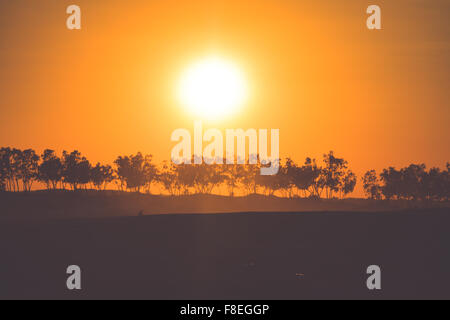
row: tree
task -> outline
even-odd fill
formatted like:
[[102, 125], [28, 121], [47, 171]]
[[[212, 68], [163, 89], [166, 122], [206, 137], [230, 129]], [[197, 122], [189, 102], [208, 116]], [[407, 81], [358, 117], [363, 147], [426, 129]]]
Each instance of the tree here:
[[381, 189], [377, 175], [376, 171], [375, 170], [371, 170], [371, 171], [366, 172], [362, 179], [364, 192], [365, 192], [366, 196], [371, 199], [377, 200], [381, 199]]
[[60, 158], [57, 156], [53, 150], [45, 149], [41, 157], [43, 162], [39, 165], [38, 172], [38, 180], [46, 184], [48, 189], [53, 189], [53, 190], [57, 189], [58, 185], [62, 180], [63, 165]]
[[381, 188], [382, 193], [384, 197], [388, 200], [395, 198], [400, 199], [402, 184], [402, 173], [393, 167], [387, 168], [389, 169], [384, 169], [380, 176], [383, 183], [384, 183]]
[[343, 183], [342, 180], [346, 173], [346, 169], [348, 168], [348, 162], [342, 158], [338, 158], [335, 156], [333, 151], [328, 152], [330, 153], [324, 155], [324, 160], [325, 166], [322, 171], [327, 198], [332, 198], [334, 192], [338, 192], [340, 187]]
[[273, 184], [272, 184], [275, 190], [275, 191], [279, 191], [284, 197], [292, 197], [292, 190], [293, 184], [290, 176], [288, 171], [287, 162], [291, 159], [287, 159], [285, 163], [286, 164], [282, 164], [280, 160], [279, 163], [279, 170], [277, 174], [270, 177], [273, 177]]
[[172, 196], [179, 194], [180, 194], [181, 187], [179, 181], [177, 177], [177, 169], [173, 163], [171, 162], [164, 161], [161, 169], [157, 179], [161, 184], [166, 191]]
[[156, 168], [152, 163], [152, 156], [150, 155], [143, 156], [139, 151], [137, 154], [123, 157], [118, 157], [114, 162], [117, 168], [116, 171], [122, 191], [124, 186], [129, 189], [135, 192], [140, 192], [142, 188], [147, 187], [147, 192], [150, 192], [150, 186], [156, 179], [158, 175]]
[[247, 164], [244, 168], [244, 174], [241, 180], [241, 183], [247, 194], [247, 195], [252, 194], [257, 194], [258, 189], [258, 185], [257, 181], [259, 176], [260, 176], [260, 165], [256, 164], [257, 165], [251, 164]]
[[410, 166], [397, 170], [392, 167], [383, 170], [383, 171], [380, 175], [382, 183], [381, 189], [383, 194], [386, 199], [395, 199], [433, 201], [444, 201], [449, 199], [449, 181], [448, 164], [446, 172], [438, 168], [432, 168], [427, 171], [425, 164], [411, 164]]
[[19, 151], [17, 154], [17, 160], [18, 176], [22, 180], [23, 190], [27, 192], [31, 191], [33, 183], [37, 180], [38, 176], [38, 170], [40, 157], [36, 153], [33, 149], [28, 149], [23, 151]]
[[257, 185], [263, 189], [265, 194], [272, 196], [277, 192], [281, 192], [285, 196], [290, 195], [289, 191], [292, 185], [287, 169], [286, 165], [283, 165], [279, 159], [278, 161], [279, 169], [277, 175], [266, 175], [268, 176], [258, 175], [257, 178]]
[[31, 148], [24, 151], [18, 149], [2, 148], [0, 151], [0, 178], [3, 182], [5, 190], [12, 191], [20, 191], [21, 183], [24, 191], [30, 191], [34, 182], [37, 178], [38, 164], [40, 158]]
[[13, 149], [9, 148], [4, 148], [0, 149], [0, 169], [5, 185], [5, 190], [13, 192], [20, 191], [19, 186], [18, 178], [17, 180], [18, 174], [18, 170], [16, 162], [18, 151], [17, 149]]
[[306, 187], [310, 194], [310, 197], [315, 198], [320, 198], [324, 189], [326, 185], [326, 180], [324, 179], [323, 168], [317, 165], [316, 159], [306, 158], [305, 163], [301, 170], [302, 170], [301, 174], [303, 175], [302, 179], [305, 187]]
[[127, 179], [129, 168], [130, 167], [129, 162], [130, 162], [128, 157], [124, 157], [120, 156], [114, 161], [114, 163], [116, 167], [115, 173], [117, 178], [116, 182], [119, 190], [124, 192], [127, 186]]
[[[172, 167], [173, 173], [173, 178], [176, 179], [176, 183], [180, 189], [180, 193], [184, 195], [189, 195], [194, 187], [196, 183], [196, 168], [192, 165], [182, 163], [182, 164], [174, 166]], [[167, 169], [163, 172], [167, 174]]]
[[0, 192], [2, 192], [6, 191], [6, 170], [3, 165], [2, 161], [1, 150], [0, 152]]
[[423, 191], [423, 183], [427, 174], [425, 164], [415, 165], [417, 164], [412, 164], [408, 167], [404, 168], [400, 170], [401, 175], [400, 192], [398, 195], [399, 197], [410, 200], [417, 200], [424, 197], [425, 195]]
[[90, 182], [91, 172], [91, 165], [87, 159], [81, 155], [81, 153], [77, 151], [70, 153], [63, 151], [63, 166], [62, 175], [64, 182], [69, 184], [72, 188], [73, 191], [78, 190], [79, 187], [84, 185], [84, 186]]
[[356, 186], [357, 182], [357, 176], [350, 170], [348, 170], [345, 174], [342, 181], [341, 181], [339, 189], [341, 194], [341, 198], [345, 197], [349, 194], [353, 192]]
[[90, 179], [92, 183], [97, 190], [105, 190], [108, 184], [114, 181], [114, 171], [111, 166], [107, 165], [102, 165], [98, 162], [96, 166], [91, 168], [90, 177]]
[[0, 149], [0, 173], [3, 181], [5, 185], [5, 190], [8, 191], [12, 191], [10, 192], [16, 191], [16, 186], [14, 177], [15, 175], [13, 168], [12, 159], [13, 150], [12, 149], [8, 147], [9, 148], [4, 148]]
[[246, 173], [243, 165], [233, 164], [224, 164], [223, 167], [224, 182], [228, 190], [229, 195], [234, 198], [235, 193], [235, 189], [240, 187], [244, 178]]
[[321, 169], [317, 167], [316, 161], [309, 158], [305, 159], [305, 164], [302, 166], [297, 165], [294, 161], [288, 158], [286, 161], [286, 173], [290, 182], [292, 188], [296, 188], [305, 198], [308, 197], [319, 196], [319, 192], [320, 186], [318, 181], [321, 175]]
[[3, 148], [1, 149], [0, 150], [0, 190], [3, 191], [7, 191], [7, 165], [5, 153], [5, 149]]
[[130, 156], [129, 168], [127, 180], [127, 188], [135, 192], [140, 192], [141, 188], [145, 186], [146, 183], [144, 170], [145, 162], [145, 158], [140, 152], [135, 155]]
[[146, 155], [144, 160], [144, 164], [143, 171], [145, 184], [144, 186], [148, 194], [151, 194], [151, 185], [155, 182], [157, 182], [158, 175], [159, 173], [157, 167], [153, 163], [153, 156], [151, 155]]
[[203, 194], [211, 194], [214, 188], [219, 185], [225, 181], [226, 177], [222, 170], [220, 166], [216, 164], [209, 165], [205, 163], [198, 165], [194, 165], [195, 174], [194, 175], [194, 188], [196, 193]]

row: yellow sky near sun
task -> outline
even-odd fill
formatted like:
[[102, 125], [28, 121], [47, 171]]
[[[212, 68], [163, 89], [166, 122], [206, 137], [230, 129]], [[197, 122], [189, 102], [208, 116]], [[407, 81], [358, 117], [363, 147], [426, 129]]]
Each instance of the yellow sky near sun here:
[[449, 12], [449, 3], [444, 1], [377, 1], [382, 8], [383, 31], [369, 31], [365, 26], [367, 1], [356, 0], [343, 3], [335, 1], [253, 0], [208, 1], [204, 0], [126, 1], [75, 1], [82, 9], [82, 31], [70, 31], [65, 28], [65, 8], [73, 2], [44, 0], [33, 2], [20, 0], [1, 4], [0, 41], [0, 145], [41, 150], [48, 147], [59, 151], [78, 149], [93, 161], [112, 162], [117, 155], [141, 152], [154, 154], [157, 160], [170, 159], [170, 133], [177, 128], [192, 129], [195, 117], [181, 106], [176, 96], [177, 83], [183, 71], [193, 62], [210, 55], [218, 55], [240, 66], [248, 79], [250, 96], [243, 108], [231, 118], [204, 122], [204, 127], [280, 129], [280, 154], [302, 161], [306, 156], [319, 157], [330, 149], [347, 159], [359, 176], [367, 169], [379, 169], [392, 165], [399, 167], [414, 162], [424, 162], [432, 166], [443, 166], [450, 159], [449, 106], [450, 79], [448, 74], [450, 57], [450, 28], [443, 12]]

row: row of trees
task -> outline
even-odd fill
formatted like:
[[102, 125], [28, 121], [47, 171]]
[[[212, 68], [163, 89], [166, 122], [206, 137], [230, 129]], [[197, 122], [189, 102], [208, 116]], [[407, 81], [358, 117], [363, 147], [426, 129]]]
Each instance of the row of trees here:
[[450, 196], [450, 163], [447, 163], [446, 170], [442, 170], [438, 168], [432, 168], [428, 170], [424, 164], [418, 165], [413, 164], [407, 167], [398, 170], [392, 167], [385, 169], [378, 175], [375, 170], [368, 171], [364, 176], [362, 180], [364, 190], [367, 196], [372, 199], [393, 199], [416, 200], [431, 200], [440, 201], [444, 200], [448, 201]]
[[53, 150], [45, 150], [41, 156], [37, 155], [35, 151], [30, 149], [24, 150], [5, 148], [0, 148], [0, 190], [15, 192], [22, 191], [30, 191], [34, 183], [38, 181], [46, 185], [48, 189], [65, 189], [69, 187], [74, 190], [90, 187], [104, 190], [108, 184], [114, 180], [114, 171], [111, 166], [103, 166], [99, 164], [92, 166], [90, 162], [77, 151], [70, 153], [64, 151], [61, 157], [58, 157]]
[[[347, 160], [338, 157], [332, 152], [325, 154], [320, 162], [315, 159], [307, 158], [303, 164], [298, 164], [290, 158], [280, 161], [280, 169], [278, 174], [273, 176], [261, 176], [260, 165], [239, 165], [235, 164], [213, 165], [201, 164], [185, 165], [175, 165], [170, 162], [164, 162], [159, 166], [154, 163], [151, 155], [138, 154], [127, 156], [119, 156], [114, 162], [113, 166], [98, 163], [94, 166], [77, 151], [69, 152], [64, 151], [60, 157], [52, 150], [45, 150], [41, 156], [31, 149], [25, 150], [2, 148], [0, 152], [0, 190], [9, 191], [30, 191], [35, 182], [40, 182], [50, 189], [91, 189], [104, 190], [113, 182], [118, 190], [125, 191], [152, 193], [154, 188], [172, 195], [226, 193], [231, 196], [238, 194], [259, 194], [272, 195], [276, 194], [286, 197], [323, 198], [344, 198], [353, 192], [357, 183], [357, 177], [349, 168]], [[446, 171], [434, 168], [427, 171], [425, 165], [413, 165], [398, 171], [393, 168], [386, 169], [378, 177], [375, 171], [368, 171], [362, 179], [364, 190], [369, 198], [378, 199], [419, 199], [448, 200], [449, 192], [449, 164]]]

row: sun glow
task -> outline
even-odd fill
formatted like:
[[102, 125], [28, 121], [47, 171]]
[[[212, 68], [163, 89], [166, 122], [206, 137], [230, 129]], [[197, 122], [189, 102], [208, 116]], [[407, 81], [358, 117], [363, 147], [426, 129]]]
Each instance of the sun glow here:
[[244, 103], [247, 97], [247, 85], [243, 74], [239, 68], [228, 61], [215, 57], [202, 60], [189, 67], [182, 76], [179, 86], [179, 98], [181, 103], [198, 117], [214, 119], [232, 114]]

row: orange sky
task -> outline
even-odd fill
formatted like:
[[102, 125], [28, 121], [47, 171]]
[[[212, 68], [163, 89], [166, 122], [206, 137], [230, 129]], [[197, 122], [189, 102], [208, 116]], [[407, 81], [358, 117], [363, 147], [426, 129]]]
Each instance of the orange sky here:
[[[117, 155], [141, 152], [154, 154], [157, 160], [169, 159], [171, 149], [170, 134], [177, 128], [193, 128], [194, 117], [181, 107], [176, 98], [176, 85], [180, 75], [192, 62], [211, 54], [219, 55], [238, 64], [247, 76], [251, 88], [250, 101], [231, 119], [204, 123], [205, 128], [280, 128], [280, 153], [301, 161], [307, 156], [318, 157], [330, 150], [348, 159], [352, 168], [360, 176], [368, 169], [380, 169], [391, 165], [399, 167], [414, 162], [443, 167], [450, 158], [449, 107], [450, 71], [450, 2], [445, 0], [348, 1], [320, 0], [225, 0], [92, 1], [16, 0], [0, 3], [0, 145], [21, 148], [68, 150], [78, 149], [92, 161], [112, 162]], [[366, 7], [371, 4], [381, 5], [383, 31], [369, 31], [366, 27]], [[82, 8], [82, 31], [66, 30], [66, 6], [76, 3]]]

